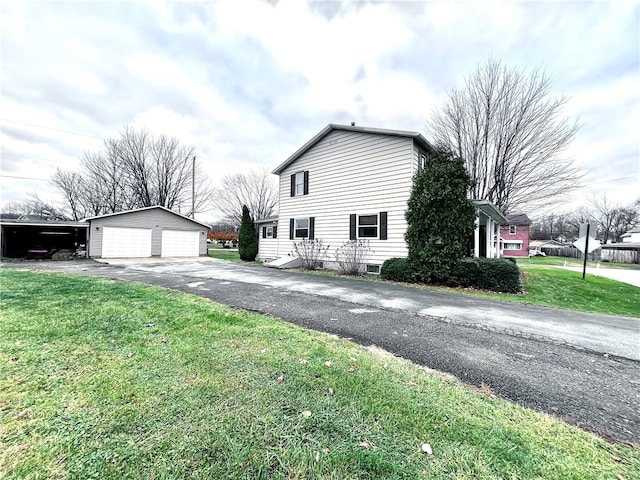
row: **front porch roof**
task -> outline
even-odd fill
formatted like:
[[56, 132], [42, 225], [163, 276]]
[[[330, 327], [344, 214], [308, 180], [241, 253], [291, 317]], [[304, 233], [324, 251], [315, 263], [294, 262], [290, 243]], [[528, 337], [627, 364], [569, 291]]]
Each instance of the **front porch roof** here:
[[280, 217], [267, 217], [269, 218], [265, 218], [253, 221], [256, 224], [274, 223], [277, 224], [278, 222], [278, 218]]
[[472, 199], [471, 201], [476, 208], [478, 210], [499, 224], [507, 224], [508, 222], [507, 218], [490, 202], [486, 200], [480, 200]]

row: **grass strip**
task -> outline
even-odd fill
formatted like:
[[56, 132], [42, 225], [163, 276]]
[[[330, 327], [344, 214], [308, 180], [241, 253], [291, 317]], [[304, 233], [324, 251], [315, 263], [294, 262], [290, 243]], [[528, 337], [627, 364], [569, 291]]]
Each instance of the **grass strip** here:
[[[615, 445], [544, 415], [474, 391], [452, 379], [381, 352], [255, 314], [227, 308], [194, 296], [125, 282], [3, 269], [1, 273], [2, 301], [0, 324], [0, 473], [1, 479], [89, 478], [354, 479], [503, 479], [562, 479], [639, 478], [640, 452], [629, 446]], [[423, 442], [432, 445], [433, 456], [421, 452]]]

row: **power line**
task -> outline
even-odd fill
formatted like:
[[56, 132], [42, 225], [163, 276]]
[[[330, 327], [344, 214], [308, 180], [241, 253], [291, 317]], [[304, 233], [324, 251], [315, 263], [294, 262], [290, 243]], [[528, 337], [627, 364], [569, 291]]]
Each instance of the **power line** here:
[[[28, 123], [4, 118], [0, 118], [0, 121], [18, 124], [27, 126], [37, 128], [69, 134], [83, 137], [96, 139], [100, 140], [104, 140], [104, 138], [84, 134], [45, 126]], [[227, 165], [235, 167], [238, 167], [238, 165], [231, 163], [202, 156], [198, 155], [198, 160], [205, 160], [213, 162]], [[5, 155], [20, 156], [15, 154], [3, 154]], [[27, 158], [27, 156], [21, 156]]]
[[16, 176], [3, 174], [0, 174], [0, 177], [10, 178], [17, 179], [33, 180], [42, 181], [50, 181], [50, 179], [37, 178], [33, 177]]
[[640, 173], [635, 173], [637, 174], [633, 174], [619, 177], [606, 179], [593, 182], [583, 186], [584, 187], [589, 187], [595, 185], [597, 185], [603, 183], [613, 182], [614, 181], [626, 179], [640, 176]]
[[10, 119], [0, 118], [0, 121], [18, 124], [38, 128], [48, 130], [55, 131], [68, 134], [101, 140], [105, 140], [103, 138], [90, 135], [83, 134], [60, 129], [49, 127], [23, 122], [12, 120]]

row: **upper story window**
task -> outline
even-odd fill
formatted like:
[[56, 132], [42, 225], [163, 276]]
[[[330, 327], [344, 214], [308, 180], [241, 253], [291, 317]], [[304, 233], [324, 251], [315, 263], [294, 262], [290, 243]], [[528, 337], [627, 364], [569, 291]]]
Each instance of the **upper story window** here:
[[419, 169], [420, 170], [424, 170], [426, 166], [427, 158], [425, 153], [420, 152]]
[[290, 195], [291, 197], [298, 196], [308, 195], [309, 185], [309, 171], [301, 171], [291, 175], [291, 190]]
[[513, 234], [512, 235], [516, 234], [517, 229], [516, 225], [509, 225], [509, 234]]

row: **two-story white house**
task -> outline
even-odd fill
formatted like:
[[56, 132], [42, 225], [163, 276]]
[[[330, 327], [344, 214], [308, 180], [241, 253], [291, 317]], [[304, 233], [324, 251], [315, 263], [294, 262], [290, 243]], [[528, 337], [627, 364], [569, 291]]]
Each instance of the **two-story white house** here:
[[[330, 246], [324, 265], [329, 268], [335, 267], [334, 251], [349, 240], [364, 239], [369, 241], [371, 251], [365, 259], [368, 273], [377, 273], [383, 262], [391, 257], [406, 257], [408, 252], [404, 236], [407, 226], [405, 215], [414, 175], [424, 164], [432, 147], [421, 134], [414, 132], [329, 124], [273, 171], [279, 178], [279, 217], [258, 220], [260, 242], [258, 259], [266, 262], [292, 255], [294, 242], [306, 239], [322, 239], [324, 246]], [[478, 214], [472, 247], [475, 256], [499, 257], [500, 246], [495, 244], [500, 225], [508, 220], [488, 201], [474, 201]]]

